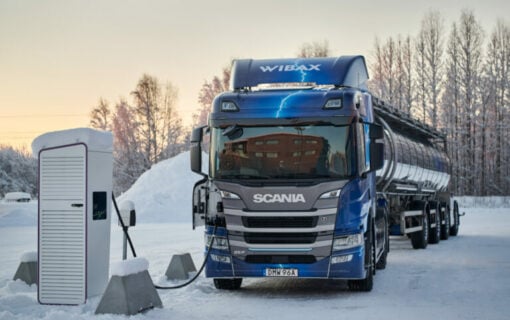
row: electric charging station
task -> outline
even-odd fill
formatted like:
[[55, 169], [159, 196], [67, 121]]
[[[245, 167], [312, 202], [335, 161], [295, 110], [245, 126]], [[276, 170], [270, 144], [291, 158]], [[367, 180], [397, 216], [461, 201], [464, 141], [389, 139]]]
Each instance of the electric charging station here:
[[108, 282], [110, 251], [110, 231], [112, 184], [112, 162], [113, 138], [112, 133], [85, 128], [80, 128], [43, 134], [34, 140], [32, 144], [33, 153], [39, 157], [38, 263], [38, 299], [41, 304], [69, 304], [73, 305], [85, 303], [87, 298], [102, 294]]

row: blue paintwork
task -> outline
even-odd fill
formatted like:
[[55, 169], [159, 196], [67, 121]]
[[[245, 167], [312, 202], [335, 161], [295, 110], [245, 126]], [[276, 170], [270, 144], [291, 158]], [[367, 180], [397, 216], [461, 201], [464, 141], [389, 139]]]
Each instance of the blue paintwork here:
[[[326, 120], [330, 117], [351, 117], [358, 114], [355, 105], [355, 96], [360, 92], [352, 89], [344, 88], [346, 89], [321, 90], [323, 89], [291, 90], [265, 91], [245, 93], [224, 93], [215, 98], [213, 105], [213, 110], [210, 116], [212, 123], [216, 120], [241, 119], [279, 119], [309, 117], [320, 117]], [[343, 99], [343, 107], [340, 109], [329, 110], [323, 109], [329, 99]], [[221, 112], [221, 105], [223, 101], [228, 101], [233, 102], [239, 107], [239, 112]]]
[[[299, 277], [306, 278], [321, 278], [344, 279], [361, 279], [365, 277], [366, 273], [364, 269], [364, 247], [358, 247], [336, 252], [332, 256], [352, 254], [353, 256], [352, 260], [348, 262], [335, 264], [330, 264], [330, 258], [328, 257], [311, 264], [257, 264], [247, 263], [234, 257], [232, 259], [232, 264], [222, 263], [216, 262], [209, 258], [206, 265], [206, 277], [222, 278], [245, 277], [265, 277], [265, 272], [266, 268], [294, 268], [298, 269]], [[220, 252], [214, 249], [211, 254], [219, 254], [230, 255], [226, 252]]]
[[[326, 122], [341, 118], [346, 125], [359, 120], [366, 122], [373, 122], [373, 114], [370, 95], [365, 93], [365, 83], [368, 78], [364, 58], [360, 56], [333, 58], [257, 60], [239, 60], [235, 62], [232, 75], [233, 91], [221, 94], [215, 98], [210, 116], [210, 126], [226, 126], [242, 122], [251, 124], [284, 123], [284, 121], [298, 122], [307, 119], [322, 120]], [[218, 278], [247, 277], [264, 277], [265, 268], [298, 268], [300, 277], [358, 279], [365, 278], [364, 259], [364, 246], [340, 251], [331, 255], [353, 254], [352, 261], [330, 265], [330, 256], [311, 264], [251, 264], [232, 257], [228, 251], [213, 250], [212, 254], [226, 255], [231, 257], [233, 264], [221, 263], [208, 259], [206, 266], [206, 276]], [[366, 231], [369, 207], [376, 195], [375, 184], [375, 173], [370, 173], [365, 178], [355, 177], [343, 187], [338, 204], [338, 214], [335, 227], [335, 235], [351, 234]], [[332, 85], [336, 87], [295, 90], [282, 90], [248, 91], [242, 89], [256, 86], [263, 83], [280, 83], [283, 82], [311, 82]], [[329, 99], [342, 99], [342, 108], [331, 110], [323, 109]], [[235, 103], [239, 110], [235, 112], [221, 112], [221, 104], [226, 101]], [[218, 228], [217, 235], [225, 236], [228, 232], [223, 228]], [[295, 70], [277, 71], [278, 68], [284, 69], [288, 65], [295, 66]], [[313, 69], [310, 65], [319, 65], [320, 72], [306, 69]], [[207, 227], [206, 232], [211, 235], [213, 228]], [[273, 72], [267, 72], [268, 67], [273, 68]], [[368, 149], [369, 138], [367, 137], [366, 144]], [[263, 72], [261, 67], [265, 67], [267, 71]]]
[[260, 84], [281, 83], [314, 83], [318, 85], [328, 85], [352, 87], [366, 89], [366, 82], [368, 79], [368, 74], [363, 56], [344, 56], [336, 58], [318, 58], [284, 59], [252, 60], [252, 59], [235, 60], [232, 71], [232, 90], [254, 87]]

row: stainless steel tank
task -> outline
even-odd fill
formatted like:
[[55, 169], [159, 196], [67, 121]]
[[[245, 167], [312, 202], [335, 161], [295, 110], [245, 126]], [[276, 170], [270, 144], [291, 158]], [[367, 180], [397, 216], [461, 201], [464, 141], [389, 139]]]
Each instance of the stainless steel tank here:
[[427, 139], [417, 139], [419, 136], [409, 128], [393, 130], [383, 119], [379, 118], [379, 122], [383, 125], [384, 129], [385, 155], [385, 163], [383, 168], [377, 171], [378, 181], [382, 191], [415, 192], [419, 192], [432, 193], [445, 191], [448, 187], [450, 176], [450, 163], [446, 152], [436, 145]]

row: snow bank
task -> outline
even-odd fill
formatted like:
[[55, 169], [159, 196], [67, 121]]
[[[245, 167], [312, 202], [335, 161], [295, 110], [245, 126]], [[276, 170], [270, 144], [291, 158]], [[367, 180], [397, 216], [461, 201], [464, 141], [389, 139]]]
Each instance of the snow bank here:
[[142, 257], [138, 257], [131, 259], [125, 260], [112, 264], [111, 271], [111, 276], [126, 276], [131, 274], [135, 274], [143, 271], [148, 270], [149, 266], [148, 260]]
[[0, 227], [23, 226], [37, 226], [37, 219], [38, 201], [32, 201], [27, 203], [19, 202], [4, 203], [0, 202]]
[[113, 136], [111, 132], [95, 130], [90, 128], [77, 128], [75, 129], [71, 129], [46, 133], [36, 138], [32, 143], [32, 150], [34, 157], [38, 157], [40, 150], [53, 147], [81, 143], [85, 143], [89, 150], [100, 151], [106, 151], [113, 152]]
[[37, 262], [38, 260], [38, 253], [35, 251], [29, 251], [31, 252], [27, 252], [23, 253], [20, 259], [20, 262]]
[[460, 207], [467, 208], [510, 208], [510, 197], [494, 196], [480, 197], [466, 196], [454, 197], [458, 202]]
[[[133, 201], [136, 207], [137, 219], [137, 223], [182, 222], [187, 222], [191, 223], [192, 190], [194, 185], [202, 177], [190, 171], [190, 152], [184, 152], [172, 158], [162, 161], [155, 165], [149, 170], [140, 176], [130, 189], [120, 196], [118, 200], [119, 203], [128, 200]], [[205, 163], [207, 158], [204, 153], [203, 158]]]

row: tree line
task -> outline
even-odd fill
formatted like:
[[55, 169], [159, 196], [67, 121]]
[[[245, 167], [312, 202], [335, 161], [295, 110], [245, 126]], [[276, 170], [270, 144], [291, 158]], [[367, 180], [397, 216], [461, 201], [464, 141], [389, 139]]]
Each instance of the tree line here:
[[422, 19], [420, 29], [416, 36], [402, 36], [390, 37], [384, 41], [376, 38], [369, 65], [372, 76], [368, 86], [374, 94], [402, 111], [407, 112], [435, 128], [443, 131], [447, 136], [448, 151], [452, 164], [452, 190], [455, 194], [466, 195], [510, 195], [510, 115], [510, 85], [509, 78], [510, 56], [510, 26], [500, 19], [488, 36], [472, 11], [466, 10], [461, 13], [460, 18], [447, 29], [439, 11], [430, 11]]
[[[382, 40], [376, 37], [372, 54], [368, 59], [370, 72], [369, 89], [373, 94], [402, 111], [446, 133], [448, 145], [448, 151], [452, 164], [452, 193], [459, 195], [510, 195], [510, 100], [509, 77], [510, 55], [510, 26], [504, 21], [498, 21], [488, 36], [472, 11], [465, 10], [447, 29], [444, 20], [438, 11], [430, 11], [424, 15], [417, 35], [399, 35]], [[176, 86], [169, 82], [163, 85], [156, 77], [145, 74], [138, 80], [133, 91], [127, 94], [130, 99], [122, 98], [113, 104], [101, 97], [90, 113], [90, 127], [112, 131], [114, 135], [114, 192], [118, 194], [128, 189], [140, 175], [158, 162], [189, 149], [189, 139], [191, 128], [185, 126], [176, 109], [178, 90]], [[36, 194], [36, 161], [30, 158], [25, 151], [0, 145], [0, 196], [9, 191], [24, 191]], [[229, 89], [231, 68], [229, 64], [222, 69], [220, 74], [204, 82], [198, 94], [198, 108], [192, 119], [192, 127], [206, 124], [214, 96]], [[332, 55], [328, 41], [303, 43], [295, 54], [299, 57], [323, 57]], [[24, 178], [20, 170], [29, 172]]]

